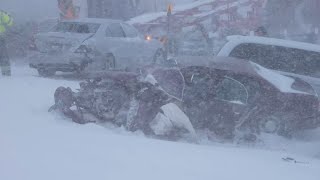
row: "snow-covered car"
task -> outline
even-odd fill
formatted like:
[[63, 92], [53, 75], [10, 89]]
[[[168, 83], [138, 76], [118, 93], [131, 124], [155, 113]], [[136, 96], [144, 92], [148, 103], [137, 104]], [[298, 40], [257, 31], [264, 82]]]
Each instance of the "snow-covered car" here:
[[36, 49], [35, 36], [40, 33], [45, 33], [49, 32], [58, 24], [59, 20], [56, 18], [52, 18], [54, 19], [46, 19], [34, 24], [33, 28], [33, 32], [32, 37], [30, 41], [29, 48], [32, 50], [36, 51]]
[[54, 75], [56, 71], [68, 72], [81, 71], [85, 69], [97, 70], [116, 69], [135, 69], [152, 63], [163, 57], [163, 52], [162, 45], [158, 40], [146, 39], [132, 26], [121, 21], [106, 19], [84, 18], [86, 19], [82, 19], [61, 21], [49, 32], [40, 33], [36, 35], [36, 43], [37, 49], [42, 53], [29, 65], [32, 67], [37, 69], [40, 75], [49, 76]]
[[314, 128], [320, 126], [319, 115], [319, 101], [311, 86], [298, 78], [291, 78], [277, 73], [252, 62], [231, 58], [218, 58], [216, 59], [204, 59], [204, 61], [197, 59], [191, 59], [176, 67], [168, 68], [160, 67], [146, 68], [141, 75], [124, 72], [100, 74], [98, 79], [81, 83], [79, 92], [72, 92], [71, 88], [59, 87], [54, 94], [55, 103], [50, 110], [59, 110], [78, 123], [99, 122], [110, 122], [123, 127], [130, 131], [140, 130], [147, 135], [172, 138], [180, 137], [180, 132], [187, 132], [194, 137], [199, 133], [205, 132], [223, 138], [234, 138], [237, 132], [247, 132], [258, 135], [260, 132], [273, 133], [289, 137], [295, 131]]
[[231, 36], [226, 39], [229, 41], [225, 44], [217, 55], [221, 57], [232, 57], [249, 60], [265, 67], [269, 69], [275, 70], [282, 74], [289, 76], [297, 77], [301, 78], [312, 85], [319, 95], [320, 93], [320, 46], [318, 45], [306, 43], [272, 38], [253, 36]]

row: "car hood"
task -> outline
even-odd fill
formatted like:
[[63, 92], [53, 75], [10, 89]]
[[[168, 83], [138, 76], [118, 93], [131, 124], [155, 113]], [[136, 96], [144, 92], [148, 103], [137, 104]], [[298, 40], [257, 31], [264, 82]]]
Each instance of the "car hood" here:
[[86, 34], [62, 32], [49, 32], [45, 33], [41, 33], [37, 34], [35, 38], [36, 40], [36, 45], [39, 51], [48, 53], [49, 52], [56, 52], [61, 53], [59, 52], [74, 50], [82, 43], [86, 40], [90, 38], [95, 34], [92, 33]]

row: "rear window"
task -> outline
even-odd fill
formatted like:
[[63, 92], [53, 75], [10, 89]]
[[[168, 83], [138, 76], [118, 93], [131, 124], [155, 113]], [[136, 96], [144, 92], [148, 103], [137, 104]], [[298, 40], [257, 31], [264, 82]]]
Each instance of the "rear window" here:
[[65, 32], [76, 33], [87, 34], [92, 33], [96, 33], [100, 26], [100, 24], [94, 23], [87, 23], [69, 22], [59, 22], [55, 27], [53, 31], [56, 32]]
[[289, 76], [290, 77], [294, 79], [295, 79], [295, 80], [291, 87], [292, 89], [303, 92], [313, 95], [317, 96], [317, 94], [312, 86], [306, 82], [300, 79], [295, 77]]
[[298, 49], [284, 47], [278, 46], [264, 45], [258, 44], [248, 43], [246, 44], [242, 44], [233, 49], [233, 50], [230, 54], [231, 57], [241, 58], [242, 59], [246, 59], [261, 65], [267, 68], [275, 70], [287, 72], [315, 77], [320, 78], [320, 53], [316, 52]]

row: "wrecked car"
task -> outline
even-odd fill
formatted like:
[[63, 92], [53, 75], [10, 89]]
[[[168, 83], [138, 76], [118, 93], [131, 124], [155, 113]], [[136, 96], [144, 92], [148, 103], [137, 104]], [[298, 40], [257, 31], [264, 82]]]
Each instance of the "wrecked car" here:
[[139, 74], [124, 72], [100, 74], [97, 78], [80, 83], [80, 89], [75, 92], [69, 88], [59, 87], [54, 94], [55, 104], [49, 109], [59, 111], [76, 122], [82, 124], [92, 122], [97, 123], [110, 122], [116, 125], [125, 127], [129, 131], [141, 131], [146, 135], [158, 137], [165, 137], [172, 139], [186, 135], [196, 138], [198, 133], [207, 132], [210, 136], [226, 139], [233, 139], [240, 132], [252, 134], [273, 133], [288, 137], [297, 131], [319, 127], [319, 103], [317, 95], [309, 84], [298, 78], [288, 77], [277, 73], [252, 62], [233, 58], [215, 58], [202, 61], [193, 60], [186, 62], [180, 59], [177, 67], [147, 67]]

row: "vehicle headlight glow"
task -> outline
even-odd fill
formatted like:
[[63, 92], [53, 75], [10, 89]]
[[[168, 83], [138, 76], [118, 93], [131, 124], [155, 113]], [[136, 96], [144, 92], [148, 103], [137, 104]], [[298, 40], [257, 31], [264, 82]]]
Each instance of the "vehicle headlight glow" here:
[[150, 41], [152, 40], [152, 37], [150, 35], [146, 35], [145, 38], [145, 40]]

